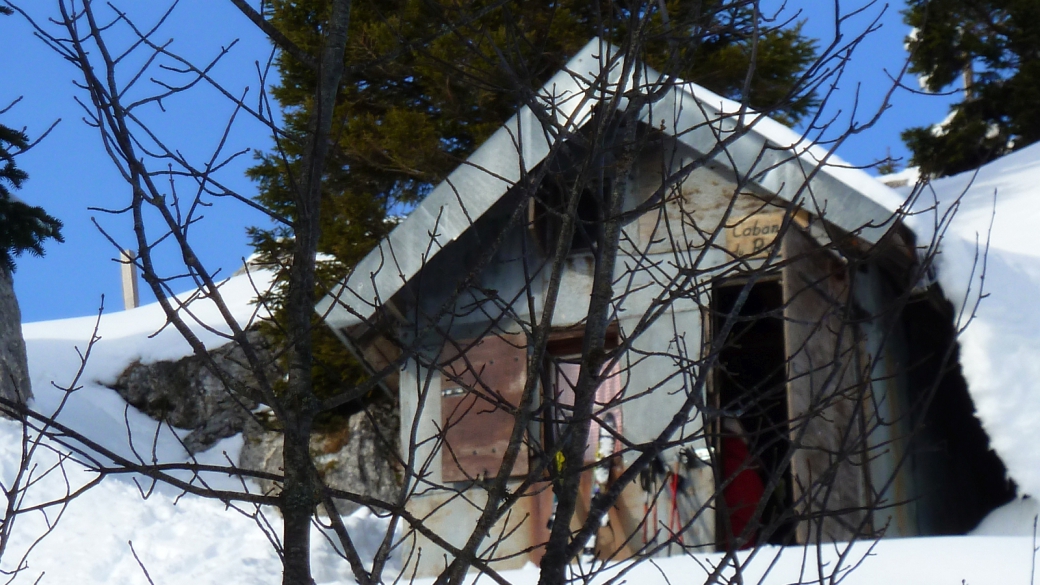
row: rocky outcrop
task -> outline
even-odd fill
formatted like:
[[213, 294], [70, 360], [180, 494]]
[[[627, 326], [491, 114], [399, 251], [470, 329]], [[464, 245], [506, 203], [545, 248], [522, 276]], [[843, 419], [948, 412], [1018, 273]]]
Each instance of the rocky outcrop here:
[[[227, 379], [236, 381], [231, 391], [205, 364], [203, 359], [194, 355], [172, 362], [158, 362], [149, 364], [133, 363], [120, 376], [112, 387], [130, 404], [155, 419], [165, 421], [175, 427], [192, 430], [184, 439], [187, 450], [191, 453], [206, 450], [219, 440], [242, 432], [253, 419], [252, 411], [259, 406], [259, 395], [255, 390], [257, 382], [238, 346], [229, 344], [210, 352], [210, 357]], [[249, 337], [254, 346], [262, 349], [266, 347], [259, 333], [251, 332]], [[268, 363], [273, 362], [269, 355], [264, 355]], [[274, 376], [275, 372], [272, 365], [269, 375]]]
[[32, 396], [24, 339], [22, 335], [20, 309], [14, 292], [11, 274], [0, 267], [0, 396], [6, 399], [24, 403]]
[[[113, 387], [127, 402], [153, 418], [166, 421], [174, 427], [191, 430], [183, 442], [190, 453], [206, 450], [220, 439], [243, 433], [244, 444], [238, 464], [243, 468], [282, 474], [282, 435], [267, 425], [260, 398], [251, 388], [256, 388], [255, 376], [245, 364], [241, 351], [230, 344], [212, 351], [209, 355], [228, 378], [235, 381], [235, 390], [231, 391], [205, 366], [204, 359], [190, 355], [175, 362], [133, 363], [120, 376]], [[311, 438], [310, 449], [319, 472], [329, 486], [382, 499], [392, 498], [399, 481], [393, 454], [397, 452], [398, 412], [390, 401], [373, 403], [367, 410], [339, 417], [336, 423], [326, 423]], [[249, 337], [256, 347], [264, 348], [263, 360], [273, 362], [273, 353], [268, 349], [259, 333], [251, 332]], [[279, 488], [274, 482], [262, 481], [260, 487], [266, 493], [277, 493]], [[341, 513], [348, 513], [358, 508], [354, 503], [340, 502]], [[271, 379], [278, 377], [272, 366]]]
[[[396, 408], [388, 402], [371, 404], [368, 409], [340, 420], [338, 425], [326, 425], [326, 429], [315, 433], [310, 440], [310, 451], [318, 471], [328, 486], [388, 501], [395, 496], [400, 480], [394, 455], [397, 451], [399, 414]], [[282, 437], [280, 433], [251, 428], [246, 431], [240, 461], [242, 467], [281, 474], [282, 470]], [[340, 514], [349, 514], [358, 508], [357, 504], [340, 500], [336, 505]], [[272, 481], [260, 481], [264, 493], [277, 493], [279, 487]]]

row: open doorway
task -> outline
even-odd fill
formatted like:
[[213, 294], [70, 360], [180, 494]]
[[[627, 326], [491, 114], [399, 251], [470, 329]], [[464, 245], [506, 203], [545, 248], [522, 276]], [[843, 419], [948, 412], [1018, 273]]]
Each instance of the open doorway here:
[[[623, 411], [619, 403], [623, 392], [622, 367], [620, 363], [608, 361], [596, 383], [591, 421], [574, 418], [575, 388], [582, 370], [583, 336], [577, 331], [557, 331], [549, 340], [542, 375], [542, 399], [544, 403], [543, 443], [547, 454], [569, 441], [569, 436], [582, 424], [588, 425], [583, 462], [587, 469], [581, 472], [577, 505], [570, 526], [576, 531], [588, 517], [593, 497], [610, 487], [622, 469], [622, 442], [616, 437], [624, 433]], [[638, 516], [633, 520], [623, 504], [617, 503], [608, 510], [599, 529], [587, 542], [582, 553], [582, 558], [625, 559], [636, 554], [639, 546], [628, 537], [638, 531]], [[608, 328], [604, 344], [608, 351], [617, 347], [619, 337], [616, 323]], [[555, 502], [548, 523], [555, 522]], [[550, 460], [549, 465], [558, 465]]]
[[[789, 455], [790, 446], [782, 288], [779, 279], [752, 284], [743, 303], [738, 307], [745, 282], [724, 282], [713, 287], [711, 331], [714, 340], [724, 334], [728, 321], [730, 325], [713, 379], [714, 398], [721, 414], [716, 436], [717, 469], [716, 476], [720, 487], [725, 483], [716, 521], [719, 549], [731, 548], [735, 536], [743, 532], [748, 538], [746, 545], [762, 542], [773, 544], [791, 544], [796, 523], [783, 517], [791, 508], [792, 490]], [[766, 503], [762, 517], [753, 519], [755, 506], [764, 499]]]
[[903, 311], [902, 324], [907, 336], [907, 368], [909, 400], [914, 411], [914, 434], [910, 442], [911, 458], [909, 463], [916, 487], [917, 528], [920, 535], [947, 535], [964, 534], [976, 527], [988, 513], [1013, 499], [1017, 491], [998, 455], [991, 449], [989, 438], [976, 415], [973, 402], [960, 368], [953, 306], [933, 289], [927, 296], [913, 300]]

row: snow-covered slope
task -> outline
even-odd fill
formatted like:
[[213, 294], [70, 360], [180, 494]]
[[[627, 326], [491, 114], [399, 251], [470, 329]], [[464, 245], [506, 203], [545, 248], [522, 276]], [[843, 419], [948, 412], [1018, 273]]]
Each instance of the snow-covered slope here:
[[[1040, 495], [1040, 317], [1040, 143], [1011, 154], [971, 172], [935, 181], [924, 190], [914, 207], [920, 212], [909, 222], [925, 243], [939, 224], [941, 235], [937, 267], [940, 286], [956, 308], [961, 309], [960, 326], [967, 325], [959, 338], [961, 348], [960, 359], [977, 412], [995, 450], [1007, 466], [1009, 473], [1025, 494]], [[941, 227], [943, 216], [950, 217], [945, 231]]]
[[[177, 359], [190, 354], [192, 349], [172, 325], [163, 327], [167, 319], [158, 303], [127, 311], [105, 312], [99, 321], [97, 315], [77, 318], [27, 324], [23, 327], [35, 400], [32, 407], [43, 413], [52, 414], [66, 395], [54, 385], [65, 387], [71, 384], [80, 366], [78, 352], [86, 352], [95, 326], [100, 339], [92, 348], [80, 381], [83, 387], [70, 395], [58, 419], [125, 456], [133, 455], [127, 440], [127, 419], [133, 430], [143, 433], [138, 437], [146, 449], [156, 423], [127, 405], [115, 392], [107, 388], [134, 360], [146, 363]], [[229, 279], [221, 288], [225, 301], [241, 326], [254, 320], [257, 307], [250, 302], [255, 296], [254, 285], [265, 286], [269, 277], [266, 273], [253, 273], [252, 280], [244, 275]], [[189, 304], [196, 321], [193, 331], [211, 349], [227, 342], [216, 333], [201, 326], [197, 322], [209, 323], [219, 331], [227, 331], [215, 304], [200, 297]], [[161, 429], [156, 454], [160, 460], [181, 460], [184, 456], [182, 446], [167, 429]], [[221, 445], [237, 456], [238, 446], [232, 441]]]
[[[279, 583], [280, 563], [274, 548], [254, 520], [215, 501], [188, 496], [177, 499], [177, 491], [157, 485], [146, 500], [141, 494], [152, 486], [140, 478], [112, 476], [70, 503], [53, 531], [34, 548], [18, 581], [31, 583], [43, 573], [42, 583], [148, 583], [132, 552], [130, 543], [157, 584]], [[172, 327], [163, 328], [165, 317], [156, 303], [127, 311], [105, 313], [99, 321], [94, 316], [23, 325], [35, 398], [33, 407], [44, 413], [54, 412], [66, 394], [56, 386], [70, 386], [80, 365], [77, 349], [85, 352], [96, 323], [100, 340], [94, 345], [76, 391], [69, 396], [58, 420], [126, 457], [134, 457], [134, 450], [149, 461], [157, 423], [131, 407], [108, 387], [130, 363], [177, 359], [191, 353], [190, 347]], [[239, 324], [246, 325], [256, 317], [254, 286], [266, 286], [270, 275], [262, 273], [231, 278], [222, 287], [224, 297]], [[16, 567], [24, 552], [47, 528], [42, 514], [31, 514], [17, 518], [10, 548], [5, 553], [0, 566], [7, 570]], [[7, 484], [16, 472], [20, 454], [20, 425], [0, 418], [0, 475]], [[315, 538], [315, 571], [320, 583], [341, 583], [349, 573], [322, 538]], [[185, 461], [188, 456], [168, 428], [161, 428], [155, 446], [156, 459], [168, 462]], [[62, 475], [54, 474], [29, 490], [29, 501], [45, 501], [67, 493]], [[224, 440], [198, 458], [202, 462], [224, 464], [226, 455], [236, 461], [242, 440], [238, 437]], [[212, 325], [222, 322], [214, 304], [200, 298], [190, 305], [197, 319]], [[94, 478], [73, 462], [65, 466], [72, 489]], [[348, 525], [375, 528], [383, 522], [363, 511], [348, 520]], [[224, 343], [216, 333], [193, 327], [208, 348]], [[56, 460], [52, 453], [38, 452], [40, 468]], [[281, 522], [276, 512], [265, 515], [276, 532]], [[228, 479], [208, 478], [232, 488], [236, 485]], [[53, 508], [47, 515], [53, 521], [58, 510]]]

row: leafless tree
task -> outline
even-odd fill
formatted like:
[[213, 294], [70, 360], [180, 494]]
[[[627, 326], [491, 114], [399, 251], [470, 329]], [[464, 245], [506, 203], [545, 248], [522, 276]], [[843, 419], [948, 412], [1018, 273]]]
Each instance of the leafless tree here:
[[[144, 27], [114, 4], [55, 0], [54, 27], [33, 20], [38, 36], [80, 71], [83, 110], [131, 191], [125, 208], [111, 211], [132, 221], [142, 276], [175, 327], [234, 395], [258, 394], [273, 413], [284, 439], [284, 473], [124, 459], [69, 429], [43, 425], [100, 474], [134, 473], [237, 506], [261, 520], [267, 506], [279, 510], [284, 530], [271, 537], [284, 563], [283, 583], [311, 583], [310, 542], [313, 523], [327, 527], [358, 583], [384, 583], [392, 555], [404, 559], [403, 580], [436, 567], [439, 583], [460, 583], [470, 570], [506, 584], [500, 569], [538, 559], [543, 584], [586, 578], [616, 561], [614, 582], [642, 561], [665, 554], [723, 551], [703, 582], [740, 582], [742, 568], [770, 544], [799, 544], [822, 583], [856, 565], [850, 544], [840, 545], [837, 563], [822, 560], [827, 543], [879, 539], [909, 504], [893, 486], [912, 456], [906, 447], [942, 376], [908, 398], [896, 392], [913, 372], [883, 356], [903, 351], [903, 313], [923, 282], [936, 242], [917, 242], [901, 222], [907, 207], [888, 208], [870, 198], [872, 187], [846, 183], [830, 155], [848, 136], [868, 130], [880, 112], [862, 116], [840, 131], [820, 113], [803, 136], [777, 129], [769, 108], [758, 111], [689, 86], [677, 77], [684, 44], [699, 42], [698, 31], [670, 30], [664, 3], [649, 2], [606, 11], [601, 38], [581, 63], [541, 90], [525, 85], [518, 53], [499, 46], [490, 65], [512, 75], [519, 114], [494, 139], [499, 146], [473, 156], [432, 195], [438, 203], [371, 254], [342, 284], [316, 280], [320, 201], [351, 10], [351, 0], [331, 0], [319, 54], [294, 45], [251, 3], [231, 0], [280, 50], [313, 67], [318, 78], [307, 136], [287, 135], [268, 104], [263, 64], [259, 98], [224, 86], [212, 74], [214, 62], [195, 65], [158, 40], [164, 17]], [[200, 163], [190, 159], [152, 127], [163, 103], [186, 99], [201, 86], [216, 88], [234, 105], [224, 136], [245, 116], [264, 124], [279, 141], [301, 140], [302, 164], [294, 182], [296, 220], [263, 210], [293, 229], [294, 244], [285, 310], [284, 370], [277, 374], [221, 297], [221, 280], [201, 262], [189, 234], [204, 204], [259, 205], [221, 182], [220, 171], [238, 154], [218, 149]], [[400, 491], [383, 500], [325, 484], [309, 448], [317, 415], [379, 387], [401, 399]], [[371, 372], [366, 382], [321, 400], [313, 390], [312, 316], [316, 306]], [[870, 31], [845, 31], [848, 16], [838, 16], [835, 36], [787, 99], [815, 92], [828, 99], [853, 52]], [[336, 509], [345, 501], [370, 507], [391, 518], [382, 544], [371, 559], [363, 558]], [[202, 326], [239, 346], [257, 385], [248, 389], [219, 366], [193, 331]], [[216, 472], [276, 483], [275, 493], [217, 490], [195, 480]], [[217, 304], [224, 321], [201, 323], [192, 308], [197, 299]], [[187, 274], [200, 292], [187, 303], [173, 295], [173, 282]], [[156, 262], [156, 247], [173, 244], [184, 264], [174, 269]], [[942, 374], [954, 358], [951, 332], [931, 370]], [[662, 72], [647, 66], [649, 45], [669, 54]], [[805, 146], [820, 136], [830, 136], [829, 149]]]

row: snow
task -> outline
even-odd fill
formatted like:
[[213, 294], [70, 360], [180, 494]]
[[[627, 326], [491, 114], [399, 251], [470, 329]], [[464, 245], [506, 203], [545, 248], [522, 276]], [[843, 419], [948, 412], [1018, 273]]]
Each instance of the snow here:
[[[57, 420], [94, 439], [123, 456], [132, 458], [135, 452], [127, 439], [127, 423], [133, 430], [134, 446], [149, 455], [157, 424], [147, 416], [127, 406], [117, 393], [107, 387], [134, 361], [145, 363], [178, 359], [192, 353], [189, 345], [172, 325], [164, 326], [166, 319], [161, 307], [156, 303], [131, 310], [103, 314], [100, 321], [94, 316], [27, 324], [23, 326], [34, 398], [33, 407], [40, 412], [52, 415], [62, 405]], [[221, 287], [222, 293], [239, 325], [246, 325], [255, 319], [258, 308], [249, 301], [255, 296], [254, 287], [267, 286], [270, 274], [253, 272], [252, 277], [244, 275], [228, 279]], [[212, 330], [197, 325], [202, 322], [215, 325], [222, 322], [217, 305], [208, 299], [198, 298], [188, 303], [190, 295], [181, 295], [180, 300], [188, 304], [195, 333], [209, 349], [227, 343], [217, 332], [229, 332], [227, 325]], [[158, 460], [171, 461], [184, 460], [185, 455], [180, 443], [168, 427], [160, 428], [155, 450]], [[96, 324], [100, 340], [93, 346], [79, 382], [83, 387], [69, 395], [55, 386], [68, 387], [74, 380], [80, 365], [79, 353], [87, 350]], [[241, 439], [230, 439], [199, 459], [217, 465], [224, 462], [223, 450], [237, 460]]]
[[920, 171], [918, 167], [909, 167], [900, 171], [876, 177], [881, 183], [894, 189], [902, 187], [907, 187], [912, 188], [920, 179]]
[[1037, 523], [1040, 518], [1040, 505], [1035, 498], [1029, 496], [1016, 499], [988, 514], [970, 534], [977, 536], [1032, 536], [1037, 528]]
[[[966, 326], [981, 292], [985, 294], [960, 337], [962, 364], [979, 416], [1010, 473], [1024, 493], [1040, 494], [1040, 365], [1040, 313], [1035, 306], [1040, 284], [1040, 252], [1035, 245], [1034, 227], [1040, 224], [1040, 145], [1001, 158], [977, 172], [935, 181], [915, 203], [916, 214], [907, 221], [924, 242], [942, 232], [937, 278], [949, 300], [964, 310], [959, 323]], [[130, 545], [157, 584], [277, 583], [280, 579], [280, 560], [264, 532], [253, 519], [254, 508], [228, 509], [220, 502], [187, 496], [128, 477], [110, 477], [69, 504], [52, 532], [32, 548], [18, 582], [65, 583], [148, 583]], [[1028, 583], [1033, 570], [1033, 520], [1040, 511], [1035, 498], [1023, 498], [991, 513], [971, 536], [888, 540], [805, 549], [764, 548], [753, 555], [741, 554], [745, 583], [813, 582], [817, 566], [855, 568], [841, 583]], [[135, 454], [127, 440], [128, 430], [139, 452], [150, 459], [155, 423], [126, 404], [107, 387], [130, 362], [176, 359], [191, 351], [155, 304], [124, 312], [105, 313], [98, 327], [99, 339], [75, 391], [69, 397], [58, 419], [127, 457]], [[88, 317], [24, 325], [37, 410], [53, 412], [67, 395], [57, 387], [71, 385], [80, 363], [76, 349], [85, 350], [97, 319]], [[723, 556], [707, 553], [660, 559], [634, 566], [622, 563], [607, 572], [628, 571], [623, 578], [630, 583], [700, 583]], [[18, 518], [1, 566], [10, 571], [57, 516], [57, 508], [47, 514], [33, 513]], [[317, 531], [312, 553], [317, 584], [352, 583], [347, 566]], [[93, 475], [71, 462], [64, 476], [53, 474], [31, 489], [31, 503], [61, 496], [71, 489], [93, 480]], [[235, 276], [222, 286], [235, 320], [244, 325], [256, 318], [252, 284], [247, 276]], [[386, 522], [364, 509], [345, 520], [365, 556], [370, 557], [383, 533]], [[20, 450], [20, 426], [0, 419], [0, 477], [9, 482], [16, 471]], [[158, 460], [185, 461], [187, 457], [173, 432], [161, 428], [154, 448]], [[241, 438], [224, 440], [199, 459], [215, 463], [237, 456]], [[204, 298], [191, 303], [199, 322], [220, 323], [216, 308]], [[511, 583], [536, 583], [536, 568], [503, 572]], [[208, 348], [222, 344], [220, 335], [196, 325], [194, 329]], [[277, 535], [281, 526], [277, 514], [265, 511], [270, 531]], [[58, 455], [47, 451], [38, 453], [41, 470]], [[265, 286], [269, 276], [253, 272], [258, 286]], [[957, 211], [949, 221], [942, 220], [947, 209]]]
[[[875, 180], [861, 168], [846, 161], [836, 154], [834, 150], [817, 144], [810, 135], [797, 132], [788, 126], [765, 115], [750, 110], [747, 122], [755, 133], [763, 137], [771, 146], [790, 150], [805, 164], [811, 166], [819, 166], [821, 171], [843, 183], [847, 189], [877, 203], [886, 209], [893, 212], [902, 208], [905, 199], [896, 192]], [[688, 92], [696, 97], [696, 101], [718, 109], [721, 116], [735, 116], [746, 109], [739, 102], [723, 97], [693, 83], [688, 83], [681, 86]]]
[[938, 280], [945, 295], [958, 310], [960, 361], [979, 418], [991, 440], [991, 447], [998, 453], [1022, 493], [1040, 496], [1040, 375], [1040, 311], [1036, 306], [1040, 293], [1040, 249], [1037, 245], [1037, 234], [1040, 229], [1040, 145], [1033, 145], [994, 161], [975, 172], [964, 173], [931, 182], [914, 204], [918, 213], [907, 222], [917, 233], [920, 242], [930, 242], [934, 233], [941, 237], [937, 260]]
[[[819, 549], [765, 547], [758, 550], [750, 560], [747, 552], [739, 554], [743, 584], [838, 583], [844, 585], [875, 585], [879, 583], [926, 585], [953, 585], [966, 582], [972, 585], [993, 585], [1011, 583], [1031, 584], [1033, 542], [1031, 537], [937, 537], [933, 538], [894, 539], [853, 544], [824, 545]], [[724, 560], [721, 553], [663, 558], [637, 565], [624, 576], [626, 583], [647, 584], [676, 584], [703, 583], [711, 571]], [[502, 575], [514, 585], [534, 585], [539, 577], [536, 570], [528, 568], [520, 571], [507, 571]], [[629, 563], [623, 563], [595, 579], [591, 583], [604, 584], [620, 570], [629, 567]], [[718, 583], [733, 582], [734, 569], [730, 566]], [[838, 574], [833, 581], [829, 577], [835, 570]], [[433, 580], [422, 580], [423, 585]]]
[[[131, 550], [131, 545], [157, 584], [279, 583], [282, 568], [274, 548], [252, 517], [257, 511], [249, 505], [236, 512], [217, 501], [181, 495], [168, 486], [153, 486], [141, 477], [111, 476], [70, 503], [61, 515], [54, 531], [35, 545], [17, 582], [31, 582], [43, 573], [42, 583], [148, 583]], [[158, 303], [127, 311], [104, 313], [99, 322], [96, 316], [23, 325], [35, 398], [32, 406], [42, 413], [52, 413], [66, 399], [57, 420], [126, 457], [150, 460], [153, 452], [160, 462], [183, 462], [189, 459], [172, 430], [162, 427], [156, 436], [156, 423], [127, 404], [108, 387], [130, 363], [177, 359], [192, 353], [189, 346], [172, 326], [162, 327], [167, 321]], [[220, 289], [237, 324], [245, 326], [256, 319], [258, 309], [252, 302], [256, 290], [268, 286], [271, 274], [256, 271], [228, 279]], [[11, 571], [59, 512], [52, 508], [46, 517], [38, 513], [17, 517], [11, 541], [0, 566]], [[346, 565], [316, 530], [312, 554], [318, 584], [351, 582]], [[21, 450], [21, 426], [0, 418], [0, 475], [7, 486], [17, 471]], [[362, 509], [344, 521], [358, 539], [359, 548], [371, 557], [384, 530], [385, 521]], [[223, 322], [215, 304], [200, 297], [189, 304], [195, 320], [193, 330], [209, 349], [227, 341], [197, 323], [217, 324]], [[66, 495], [65, 477], [54, 473], [29, 490], [29, 502], [43, 502]], [[236, 436], [222, 441], [198, 457], [200, 463], [224, 464], [227, 456], [236, 462], [243, 440]], [[96, 323], [100, 340], [94, 345], [76, 390], [69, 395], [54, 385], [69, 387], [80, 365], [79, 353], [86, 350]], [[64, 470], [72, 490], [95, 478], [80, 465], [69, 463]], [[240, 485], [226, 477], [206, 477], [211, 486], [240, 490]], [[55, 453], [44, 450], [36, 453], [40, 470], [57, 462]], [[280, 517], [268, 509], [265, 516], [275, 534], [280, 533]]]

